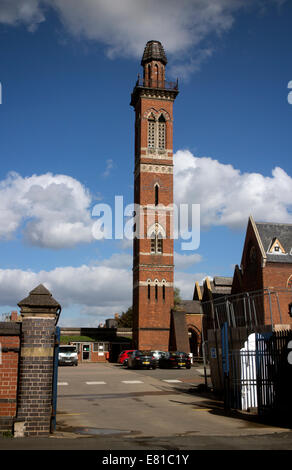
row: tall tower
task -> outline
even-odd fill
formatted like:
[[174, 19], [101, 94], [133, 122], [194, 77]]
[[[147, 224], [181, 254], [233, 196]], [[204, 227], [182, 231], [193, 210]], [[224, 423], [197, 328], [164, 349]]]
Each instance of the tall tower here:
[[135, 111], [135, 151], [134, 196], [136, 219], [134, 230], [133, 263], [133, 336], [134, 346], [138, 349], [157, 349], [167, 351], [169, 347], [170, 323], [170, 317], [174, 299], [173, 282], [174, 273], [172, 228], [173, 224], [173, 103], [178, 93], [178, 84], [165, 81], [165, 68], [167, 60], [162, 44], [158, 41], [152, 41], [147, 42], [141, 62], [143, 69], [143, 78], [139, 77], [131, 97], [131, 104]]

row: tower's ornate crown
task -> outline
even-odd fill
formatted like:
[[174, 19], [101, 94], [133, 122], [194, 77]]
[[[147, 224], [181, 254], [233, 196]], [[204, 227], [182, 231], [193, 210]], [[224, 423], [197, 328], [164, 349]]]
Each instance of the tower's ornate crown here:
[[153, 61], [151, 60], [156, 60], [161, 61], [165, 66], [167, 63], [167, 58], [164, 49], [162, 45], [159, 41], [153, 40], [149, 41], [148, 41], [145, 47], [143, 56], [141, 61], [141, 65], [143, 66], [148, 62]]

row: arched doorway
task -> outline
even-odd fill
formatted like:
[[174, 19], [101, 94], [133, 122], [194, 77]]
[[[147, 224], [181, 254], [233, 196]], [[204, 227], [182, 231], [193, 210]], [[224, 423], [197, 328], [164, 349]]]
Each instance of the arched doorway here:
[[188, 329], [189, 343], [190, 347], [190, 351], [193, 355], [193, 357], [199, 357], [201, 354], [201, 336], [199, 331], [193, 326], [189, 326]]

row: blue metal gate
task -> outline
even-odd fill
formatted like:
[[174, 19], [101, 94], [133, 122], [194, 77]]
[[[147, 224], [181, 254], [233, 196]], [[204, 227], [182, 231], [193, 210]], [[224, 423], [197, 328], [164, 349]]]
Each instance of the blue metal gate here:
[[58, 375], [58, 357], [59, 353], [60, 335], [60, 327], [56, 327], [55, 333], [54, 354], [54, 359], [53, 380], [52, 401], [52, 406], [51, 427], [51, 432], [54, 432], [56, 428], [56, 424], [57, 404], [57, 397]]

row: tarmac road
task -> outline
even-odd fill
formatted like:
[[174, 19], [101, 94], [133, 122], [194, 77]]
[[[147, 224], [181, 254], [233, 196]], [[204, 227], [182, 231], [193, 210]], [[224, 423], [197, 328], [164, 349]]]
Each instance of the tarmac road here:
[[292, 432], [288, 429], [264, 424], [251, 417], [225, 413], [222, 402], [215, 399], [212, 394], [204, 394], [196, 392], [198, 384], [204, 383], [204, 379], [194, 366], [191, 370], [128, 370], [113, 364], [87, 364], [76, 367], [63, 367], [59, 369], [57, 428], [55, 433], [47, 439], [23, 438], [0, 439], [0, 449], [20, 449], [27, 450], [31, 449], [98, 450], [166, 450], [273, 450], [292, 450]]

